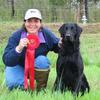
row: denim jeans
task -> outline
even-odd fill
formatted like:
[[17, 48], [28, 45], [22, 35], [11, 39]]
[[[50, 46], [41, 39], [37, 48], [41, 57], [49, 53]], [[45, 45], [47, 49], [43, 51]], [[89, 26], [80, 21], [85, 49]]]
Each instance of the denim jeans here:
[[[14, 88], [19, 88], [23, 89], [24, 85], [24, 67], [19, 65], [15, 65], [17, 66], [6, 66], [5, 71], [5, 79], [6, 85], [10, 91], [11, 90]], [[44, 69], [49, 69], [50, 63], [47, 57], [45, 56], [38, 56], [35, 60], [35, 68], [40, 70], [40, 71]]]

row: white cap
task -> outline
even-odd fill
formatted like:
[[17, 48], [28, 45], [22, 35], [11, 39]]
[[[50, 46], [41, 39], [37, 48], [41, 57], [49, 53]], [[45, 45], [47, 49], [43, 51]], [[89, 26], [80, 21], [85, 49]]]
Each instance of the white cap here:
[[26, 12], [24, 19], [25, 20], [32, 18], [37, 18], [41, 20], [42, 20], [41, 12], [37, 9], [28, 9]]

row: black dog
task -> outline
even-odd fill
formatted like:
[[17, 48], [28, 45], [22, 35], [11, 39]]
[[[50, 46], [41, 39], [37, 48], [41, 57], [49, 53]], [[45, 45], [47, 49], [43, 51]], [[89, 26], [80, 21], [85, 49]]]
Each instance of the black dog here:
[[59, 31], [62, 38], [62, 42], [57, 61], [57, 75], [54, 85], [53, 89], [56, 91], [57, 90], [61, 90], [59, 91], [63, 92], [67, 90], [69, 90], [74, 94], [78, 96], [79, 92], [81, 92], [81, 95], [84, 95], [84, 92], [87, 90], [89, 93], [90, 88], [85, 75], [83, 72], [84, 67], [83, 64], [82, 58], [80, 52], [80, 47], [79, 49], [80, 42], [79, 38], [82, 31], [82, 28], [75, 23], [67, 23], [69, 24], [64, 24], [60, 27]]

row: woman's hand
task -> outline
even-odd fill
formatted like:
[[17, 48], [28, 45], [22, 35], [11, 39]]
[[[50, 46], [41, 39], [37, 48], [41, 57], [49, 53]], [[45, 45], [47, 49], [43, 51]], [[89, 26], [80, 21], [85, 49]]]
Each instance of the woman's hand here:
[[61, 37], [58, 43], [58, 46], [61, 47], [62, 43], [62, 39]]
[[27, 46], [29, 42], [30, 41], [26, 38], [22, 38], [21, 40], [20, 38], [20, 41], [17, 47], [16, 46], [16, 51], [19, 53], [21, 53], [24, 47], [28, 47]]

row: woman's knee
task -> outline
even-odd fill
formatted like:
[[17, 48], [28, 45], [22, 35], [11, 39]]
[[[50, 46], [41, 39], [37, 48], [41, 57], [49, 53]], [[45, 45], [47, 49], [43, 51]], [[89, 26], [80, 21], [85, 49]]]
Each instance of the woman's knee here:
[[50, 63], [49, 59], [45, 56], [41, 55], [42, 56], [38, 56], [35, 60], [35, 68], [42, 69], [48, 69], [50, 67]]
[[24, 81], [24, 68], [22, 66], [18, 65], [17, 66], [9, 67], [11, 66], [6, 66], [5, 71], [5, 81], [7, 86], [11, 91], [14, 87], [15, 88], [19, 87], [17, 88], [23, 87]]

